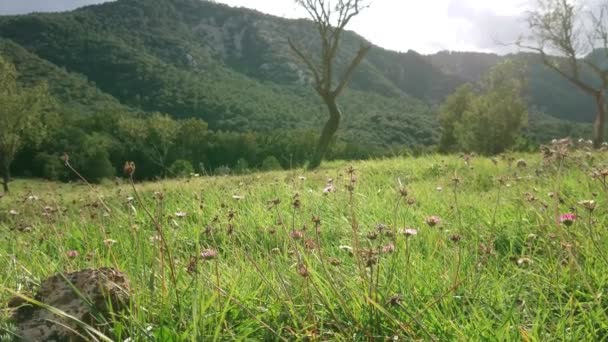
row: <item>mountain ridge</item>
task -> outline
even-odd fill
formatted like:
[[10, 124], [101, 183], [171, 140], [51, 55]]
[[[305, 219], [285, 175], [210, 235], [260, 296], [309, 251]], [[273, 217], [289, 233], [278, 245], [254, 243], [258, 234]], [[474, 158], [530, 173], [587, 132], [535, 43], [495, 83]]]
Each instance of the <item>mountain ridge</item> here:
[[[324, 116], [324, 108], [309, 85], [310, 74], [288, 49], [287, 38], [292, 37], [308, 51], [314, 51], [318, 45], [316, 33], [310, 21], [302, 19], [295, 20], [276, 17], [253, 10], [196, 0], [120, 0], [113, 2], [88, 6], [69, 12], [0, 17], [0, 36], [4, 41], [5, 51], [19, 48], [41, 60], [37, 64], [66, 71], [56, 75], [72, 80], [55, 92], [75, 92], [80, 88], [106, 98], [112, 109], [140, 112], [165, 112], [176, 118], [197, 117], [207, 121], [213, 130], [266, 131], [278, 129], [317, 127]], [[350, 88], [340, 102], [346, 113], [341, 135], [346, 139], [369, 138], [368, 143], [384, 146], [395, 145], [427, 145], [435, 143], [438, 132], [433, 110], [462, 83], [478, 81], [484, 71], [504, 58], [475, 53], [448, 54], [422, 55], [413, 51], [395, 52], [374, 46], [353, 77]], [[557, 118], [575, 121], [589, 121], [594, 113], [586, 109], [585, 101], [568, 84], [537, 66], [532, 70], [536, 78], [531, 82], [536, 96], [531, 96], [532, 107], [545, 111]], [[338, 57], [337, 71], [341, 72], [364, 38], [349, 30], [345, 35]], [[28, 78], [49, 78], [41, 72], [34, 73], [23, 64], [17, 68]], [[553, 101], [548, 93], [559, 93], [555, 89], [562, 90], [562, 96]], [[558, 99], [567, 99], [572, 106], [561, 105]], [[85, 80], [86, 86], [74, 80]], [[571, 113], [582, 108], [582, 113]]]

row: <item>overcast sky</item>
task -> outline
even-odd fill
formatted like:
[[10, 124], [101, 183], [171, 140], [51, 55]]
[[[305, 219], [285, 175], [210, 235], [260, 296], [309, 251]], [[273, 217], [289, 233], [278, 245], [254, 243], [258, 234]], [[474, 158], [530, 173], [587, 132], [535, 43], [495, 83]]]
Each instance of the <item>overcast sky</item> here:
[[[373, 0], [371, 7], [354, 19], [349, 28], [359, 33], [375, 44], [391, 50], [406, 51], [410, 49], [423, 53], [432, 53], [442, 50], [455, 50], [499, 52], [511, 51], [513, 47], [505, 47], [504, 43], [513, 43], [521, 33], [525, 31], [526, 26], [522, 19], [522, 15], [535, 0], [426, 0], [420, 1], [398, 0]], [[103, 0], [0, 0], [0, 14], [20, 14], [35, 11], [54, 11], [69, 10], [81, 6], [103, 2]], [[295, 6], [293, 0], [216, 0], [234, 6], [243, 6], [257, 9], [263, 12], [286, 17], [303, 17], [304, 13]]]

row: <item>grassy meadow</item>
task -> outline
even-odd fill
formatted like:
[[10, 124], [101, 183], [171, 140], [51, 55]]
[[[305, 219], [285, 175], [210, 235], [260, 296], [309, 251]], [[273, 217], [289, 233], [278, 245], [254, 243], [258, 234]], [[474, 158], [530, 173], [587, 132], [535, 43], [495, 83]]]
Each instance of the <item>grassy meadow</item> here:
[[[608, 238], [606, 234], [608, 194], [602, 169], [608, 160], [606, 153], [557, 148], [547, 154], [508, 154], [493, 158], [437, 155], [347, 163], [329, 162], [316, 172], [297, 170], [219, 177], [203, 177], [134, 184], [136, 192], [127, 178], [91, 188], [84, 184], [62, 184], [32, 180], [15, 180], [10, 194], [0, 198], [0, 306], [16, 293], [34, 294], [38, 283], [53, 273], [108, 266], [128, 274], [132, 289], [131, 310], [117, 313], [107, 335], [113, 340], [146, 341], [308, 340], [479, 341], [596, 341], [608, 339]], [[12, 339], [8, 310], [0, 310], [0, 334], [5, 341]]]

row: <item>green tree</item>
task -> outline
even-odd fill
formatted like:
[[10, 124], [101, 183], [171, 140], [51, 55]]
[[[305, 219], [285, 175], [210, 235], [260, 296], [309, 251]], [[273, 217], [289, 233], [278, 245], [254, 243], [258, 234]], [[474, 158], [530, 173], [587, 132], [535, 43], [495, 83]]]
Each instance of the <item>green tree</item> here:
[[122, 137], [132, 150], [140, 151], [153, 163], [161, 168], [161, 172], [164, 177], [167, 173], [171, 149], [177, 141], [177, 136], [180, 128], [179, 123], [167, 115], [159, 113], [155, 113], [149, 117], [144, 119], [140, 118], [128, 117], [120, 120], [118, 126]]
[[282, 167], [279, 161], [276, 157], [272, 156], [267, 156], [263, 161], [261, 166], [261, 170], [265, 171], [282, 170]]
[[440, 109], [439, 117], [439, 121], [442, 131], [439, 146], [440, 152], [455, 152], [459, 147], [456, 136], [455, 127], [456, 123], [462, 120], [463, 114], [470, 108], [472, 99], [474, 98], [474, 93], [471, 84], [466, 84], [459, 87], [454, 94], [450, 95]]
[[169, 169], [170, 174], [175, 177], [182, 178], [188, 177], [189, 176], [194, 173], [194, 169], [190, 161], [186, 160], [179, 159], [172, 163], [172, 164], [170, 168]]
[[521, 130], [527, 122], [527, 106], [522, 96], [522, 92], [525, 84], [521, 70], [525, 69], [518, 64], [508, 60], [496, 66], [486, 75], [481, 83], [482, 92], [475, 94], [470, 86], [464, 86], [457, 90], [446, 102], [440, 114], [440, 121], [443, 129], [442, 148], [448, 151], [462, 150], [490, 155], [500, 153], [514, 144]]
[[17, 82], [17, 72], [14, 66], [0, 56], [0, 170], [4, 192], [8, 192], [11, 178], [11, 165], [17, 154], [26, 144], [30, 146], [37, 146], [44, 140], [47, 134], [47, 124], [51, 122], [51, 118], [47, 117], [52, 113], [53, 102], [49, 94], [47, 84], [42, 84], [29, 88], [21, 88]]

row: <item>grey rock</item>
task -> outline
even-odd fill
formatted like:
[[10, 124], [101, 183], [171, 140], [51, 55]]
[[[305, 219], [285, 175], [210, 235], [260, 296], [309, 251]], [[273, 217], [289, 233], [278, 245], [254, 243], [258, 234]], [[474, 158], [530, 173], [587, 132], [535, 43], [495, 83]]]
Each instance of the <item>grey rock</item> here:
[[[111, 313], [120, 311], [128, 307], [130, 302], [130, 287], [127, 277], [122, 273], [112, 268], [101, 268], [99, 269], [87, 269], [73, 273], [57, 274], [43, 281], [34, 299], [51, 307], [56, 308], [90, 326], [102, 331], [102, 321], [108, 321], [112, 320]], [[9, 307], [14, 308], [12, 320], [17, 328], [17, 333], [23, 341], [84, 341], [83, 337], [90, 338], [83, 328], [72, 319], [54, 313], [44, 308], [30, 304], [18, 296], [9, 301]]]

